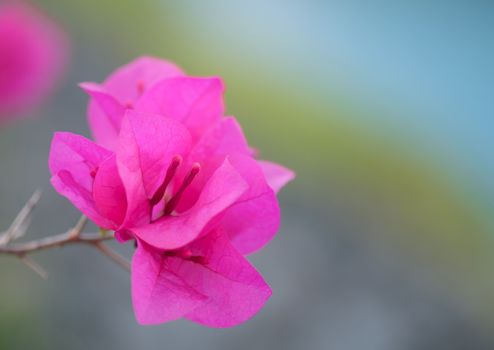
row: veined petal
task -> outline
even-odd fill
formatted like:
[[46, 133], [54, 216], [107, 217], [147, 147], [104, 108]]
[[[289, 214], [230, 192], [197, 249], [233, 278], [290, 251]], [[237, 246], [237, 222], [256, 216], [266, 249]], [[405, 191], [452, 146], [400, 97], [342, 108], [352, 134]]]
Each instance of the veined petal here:
[[176, 121], [161, 116], [128, 110], [122, 124], [119, 140], [119, 146], [117, 152], [117, 163], [121, 179], [126, 190], [128, 206], [126, 222], [127, 226], [133, 224], [137, 225], [149, 220], [150, 212], [149, 201], [164, 180], [168, 168], [174, 156], [186, 153], [190, 146], [190, 136], [186, 128]]
[[104, 86], [94, 83], [81, 83], [79, 85], [91, 98], [88, 108], [88, 120], [94, 137], [97, 142], [111, 149], [115, 148], [122, 119], [125, 112], [125, 108]]
[[85, 183], [88, 185], [92, 182], [90, 175], [91, 170], [95, 168], [104, 160], [111, 156], [111, 152], [82, 136], [67, 132], [56, 132], [52, 140], [49, 158], [49, 169], [53, 175], [60, 170], [67, 169], [83, 178], [89, 180]]
[[185, 161], [180, 177], [186, 176], [186, 170], [192, 166], [193, 162], [199, 162], [202, 166], [201, 171], [187, 190], [182, 197], [182, 200], [178, 207], [178, 212], [186, 211], [190, 206], [190, 203], [194, 203], [205, 184], [214, 172], [222, 163], [225, 157], [232, 154], [239, 154], [250, 155], [251, 152], [241, 128], [237, 121], [232, 117], [223, 118], [213, 126], [209, 128], [201, 138], [195, 144]]
[[135, 228], [133, 231], [138, 237], [147, 243], [157, 248], [164, 249], [174, 249], [182, 247], [191, 242], [203, 233], [208, 231], [215, 222], [215, 219], [240, 198], [247, 189], [247, 185], [243, 178], [226, 159], [220, 167], [213, 174], [203, 188], [195, 204], [187, 211], [177, 216], [166, 216], [150, 224]]
[[104, 82], [102, 85], [122, 103], [131, 102], [135, 101], [148, 89], [161, 80], [184, 75], [183, 71], [176, 65], [170, 61], [148, 56], [142, 56], [138, 58], [114, 71]]
[[263, 172], [269, 185], [276, 193], [280, 191], [288, 182], [292, 181], [295, 177], [295, 173], [291, 170], [280, 165], [272, 162], [259, 160], [258, 163], [260, 165]]
[[111, 157], [112, 153], [81, 136], [64, 132], [57, 132], [52, 141], [49, 159], [49, 166], [52, 177], [51, 181], [56, 190], [61, 194], [67, 198], [86, 215], [98, 225], [105, 228], [113, 228], [112, 223], [101, 215], [96, 208], [92, 195], [93, 177], [97, 169], [102, 162]]
[[93, 197], [96, 207], [101, 215], [113, 221], [117, 227], [122, 223], [126, 213], [127, 202], [124, 188], [118, 172], [115, 155], [113, 155], [101, 163], [95, 177], [93, 187]]
[[161, 323], [178, 319], [194, 309], [205, 301], [207, 297], [203, 295], [192, 287], [179, 275], [169, 268], [170, 260], [175, 258], [165, 257], [164, 253], [147, 246], [144, 242], [139, 242], [132, 261], [132, 272], [131, 276], [132, 284], [132, 298], [135, 314], [139, 323], [144, 325]]
[[91, 97], [88, 108], [88, 118], [92, 134], [98, 143], [112, 150], [116, 148], [118, 141], [118, 135], [124, 108], [132, 108], [135, 102], [143, 93], [157, 82], [163, 79], [184, 75], [180, 68], [174, 64], [168, 61], [152, 57], [142, 56], [123, 66], [118, 69], [101, 84], [89, 83], [84, 83], [80, 85]]
[[112, 95], [102, 86], [98, 84], [94, 83], [87, 82], [79, 84], [79, 85], [88, 95], [94, 99], [94, 100], [109, 119], [116, 131], [120, 129], [120, 125], [125, 111], [125, 107]]
[[88, 105], [88, 112], [87, 117], [92, 136], [97, 143], [110, 150], [115, 150], [117, 146], [118, 140], [118, 135], [119, 131], [109, 117], [105, 114], [96, 101], [91, 100]]
[[51, 183], [57, 192], [68, 199], [78, 209], [98, 226], [107, 229], [115, 229], [114, 223], [102, 216], [96, 208], [91, 192], [75, 180], [71, 173], [66, 170], [61, 170], [51, 177]]
[[191, 152], [190, 158], [200, 160], [216, 155], [227, 155], [237, 153], [248, 155], [252, 153], [240, 125], [234, 117], [226, 117], [217, 122], [213, 127], [209, 128], [195, 145]]
[[147, 91], [143, 95], [138, 101], [136, 105], [136, 109], [144, 112], [160, 114], [177, 120], [185, 124], [191, 131], [194, 137], [198, 136], [204, 130], [212, 125], [222, 117], [224, 112], [224, 104], [223, 97], [224, 87], [220, 78], [177, 77], [160, 81]]
[[212, 327], [231, 327], [246, 321], [255, 315], [263, 306], [271, 295], [271, 290], [262, 277], [250, 263], [232, 246], [226, 235], [217, 232], [213, 232], [189, 245], [189, 247], [193, 256], [204, 257], [204, 264], [186, 261], [182, 262], [175, 260], [171, 261], [168, 268], [177, 275], [182, 277], [185, 282], [200, 293], [208, 297], [207, 302], [203, 303], [187, 314], [186, 318], [195, 322]]
[[268, 185], [261, 169], [256, 160], [250, 157], [237, 154], [229, 157], [232, 164], [248, 184], [249, 188], [236, 203], [227, 210], [221, 220], [220, 227], [229, 234], [233, 245], [243, 254], [250, 254], [260, 249], [270, 241], [278, 231], [280, 223], [280, 211], [277, 199], [275, 193]]

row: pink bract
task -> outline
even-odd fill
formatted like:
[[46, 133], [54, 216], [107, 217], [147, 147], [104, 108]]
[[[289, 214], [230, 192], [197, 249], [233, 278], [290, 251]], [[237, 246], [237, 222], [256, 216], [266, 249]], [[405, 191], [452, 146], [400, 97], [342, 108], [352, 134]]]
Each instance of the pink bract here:
[[195, 322], [214, 327], [230, 327], [241, 323], [249, 319], [259, 311], [271, 295], [271, 290], [256, 270], [231, 244], [225, 235], [220, 232], [214, 231], [195, 241], [184, 249], [165, 253], [148, 246], [144, 243], [139, 242], [132, 264], [132, 297], [137, 319], [142, 324], [156, 324], [184, 317]]
[[88, 107], [88, 118], [90, 127], [94, 137], [97, 142], [109, 148], [114, 148], [118, 138], [120, 126], [125, 110], [132, 107], [144, 92], [160, 80], [184, 75], [180, 68], [172, 63], [152, 57], [143, 56], [119, 68], [113, 73], [101, 84], [93, 83], [83, 83], [79, 85], [92, 97]]
[[52, 91], [66, 64], [68, 48], [67, 40], [64, 33], [57, 25], [33, 8], [18, 2], [7, 2], [0, 6], [0, 117], [5, 118], [17, 117], [35, 106]]

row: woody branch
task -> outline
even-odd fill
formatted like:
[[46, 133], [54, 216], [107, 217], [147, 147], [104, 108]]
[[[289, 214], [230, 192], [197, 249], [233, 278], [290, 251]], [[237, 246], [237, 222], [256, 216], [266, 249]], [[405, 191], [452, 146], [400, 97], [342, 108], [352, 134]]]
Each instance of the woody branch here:
[[32, 213], [38, 202], [41, 195], [40, 191], [36, 191], [31, 197], [15, 218], [9, 229], [0, 235], [0, 254], [12, 255], [16, 256], [25, 264], [43, 278], [47, 278], [47, 272], [29, 256], [32, 253], [68, 245], [83, 244], [91, 246], [95, 248], [116, 263], [125, 269], [130, 271], [130, 263], [123, 257], [109, 247], [103, 242], [113, 239], [113, 235], [109, 234], [95, 233], [83, 233], [88, 219], [84, 216], [81, 217], [74, 227], [65, 232], [36, 240], [32, 240], [24, 243], [11, 243], [15, 240], [25, 235], [31, 221]]

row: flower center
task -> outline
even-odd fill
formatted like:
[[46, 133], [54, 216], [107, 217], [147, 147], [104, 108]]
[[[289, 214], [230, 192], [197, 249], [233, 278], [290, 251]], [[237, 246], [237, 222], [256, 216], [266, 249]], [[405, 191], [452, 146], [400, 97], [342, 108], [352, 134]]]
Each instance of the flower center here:
[[174, 250], [166, 251], [163, 253], [165, 257], [175, 257], [180, 258], [184, 260], [190, 261], [198, 264], [207, 265], [209, 262], [208, 258], [204, 256], [196, 255], [192, 255], [192, 251], [189, 249], [182, 249], [178, 250]]
[[[187, 175], [184, 178], [180, 186], [173, 196], [166, 201], [163, 211], [163, 216], [170, 215], [178, 205], [180, 200], [184, 192], [190, 185], [196, 176], [200, 171], [201, 167], [199, 163], [193, 163], [191, 168]], [[178, 168], [182, 163], [183, 159], [179, 154], [173, 157], [171, 162], [168, 168], [163, 182], [156, 191], [152, 198], [150, 200], [151, 207], [153, 207], [159, 203], [165, 196], [166, 191], [169, 185], [175, 176]]]

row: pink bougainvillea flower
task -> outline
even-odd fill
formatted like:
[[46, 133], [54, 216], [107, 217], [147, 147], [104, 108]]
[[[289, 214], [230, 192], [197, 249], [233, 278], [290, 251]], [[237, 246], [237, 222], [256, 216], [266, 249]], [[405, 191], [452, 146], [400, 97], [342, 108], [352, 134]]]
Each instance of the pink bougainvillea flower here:
[[144, 324], [158, 323], [182, 317], [207, 325], [220, 327], [238, 324], [253, 316], [262, 306], [270, 295], [270, 289], [242, 255], [259, 249], [273, 237], [279, 226], [279, 209], [274, 191], [267, 182], [262, 167], [249, 155], [250, 151], [238, 125], [233, 118], [225, 118], [211, 128], [195, 144], [189, 129], [177, 120], [159, 115], [127, 110], [121, 124], [117, 146], [114, 153], [80, 136], [67, 133], [57, 133], [53, 139], [49, 163], [54, 187], [99, 226], [116, 231], [118, 240], [136, 239], [139, 243], [133, 262], [133, 301], [138, 321]]
[[53, 22], [34, 9], [17, 1], [0, 4], [0, 118], [10, 118], [21, 115], [40, 102], [53, 88], [64, 68], [66, 63], [68, 48], [66, 36]]
[[[89, 83], [80, 84], [91, 97], [88, 113], [91, 129], [98, 143], [112, 150], [117, 148], [119, 134], [126, 111], [135, 111], [140, 113], [158, 115], [176, 120], [186, 127], [191, 136], [191, 144], [195, 153], [207, 154], [203, 149], [210, 149], [215, 146], [227, 149], [225, 153], [234, 152], [250, 157], [253, 153], [246, 143], [240, 127], [232, 117], [224, 118], [224, 86], [220, 78], [203, 78], [186, 76], [177, 66], [167, 61], [149, 57], [141, 57], [117, 70], [103, 84]], [[233, 242], [243, 253], [250, 253], [259, 249], [270, 240], [277, 230], [279, 224], [269, 219], [275, 216], [262, 205], [263, 199], [272, 204], [274, 195], [264, 181], [263, 186], [253, 186], [248, 195], [257, 199], [252, 202], [245, 202], [229, 212], [224, 224], [229, 226]], [[277, 192], [281, 187], [293, 178], [293, 172], [279, 165], [268, 162], [259, 162], [260, 167], [269, 186]], [[257, 220], [247, 219], [246, 212], [256, 216]], [[196, 158], [203, 155], [197, 154]]]
[[270, 288], [243, 256], [260, 249], [273, 238], [279, 228], [280, 216], [276, 193], [295, 176], [293, 172], [275, 163], [256, 160], [235, 117], [224, 117], [223, 84], [220, 78], [189, 77], [173, 64], [156, 58], [142, 57], [119, 69], [102, 84], [82, 83], [82, 88], [91, 96], [88, 117], [96, 143], [71, 133], [57, 133], [53, 139], [49, 163], [54, 187], [100, 227], [115, 231], [117, 239], [122, 242], [133, 240], [137, 245], [132, 264], [132, 298], [137, 320], [143, 324], [156, 324], [184, 317], [207, 326], [228, 327], [246, 321], [259, 311], [271, 294]]

